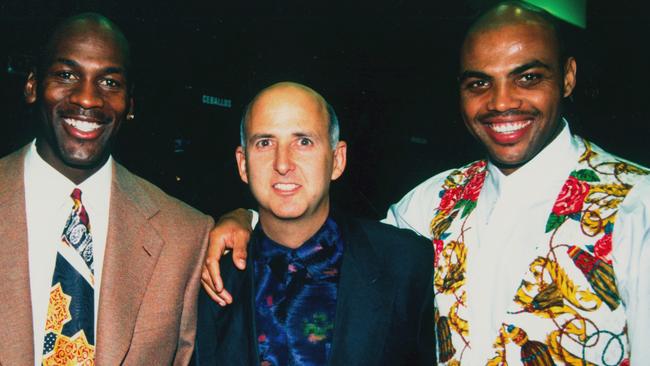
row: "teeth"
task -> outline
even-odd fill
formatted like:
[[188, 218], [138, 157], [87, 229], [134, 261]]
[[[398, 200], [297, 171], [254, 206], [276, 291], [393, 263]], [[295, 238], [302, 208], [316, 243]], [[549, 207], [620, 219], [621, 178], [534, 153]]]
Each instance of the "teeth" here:
[[78, 130], [85, 132], [90, 132], [95, 130], [101, 127], [101, 125], [97, 123], [84, 121], [68, 118], [63, 118], [64, 122]]
[[274, 188], [285, 191], [290, 191], [297, 188], [298, 186], [297, 184], [285, 183], [277, 183], [279, 184], [274, 184]]
[[519, 130], [524, 128], [533, 122], [529, 120], [527, 121], [521, 121], [508, 123], [504, 123], [490, 124], [489, 127], [493, 130], [499, 133], [511, 133]]

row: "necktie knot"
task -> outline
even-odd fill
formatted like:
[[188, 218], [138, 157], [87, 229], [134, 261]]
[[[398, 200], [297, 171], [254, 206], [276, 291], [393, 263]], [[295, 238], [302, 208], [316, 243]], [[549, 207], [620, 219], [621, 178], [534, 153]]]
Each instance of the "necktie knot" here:
[[93, 260], [92, 239], [90, 232], [90, 222], [88, 214], [84, 206], [81, 201], [81, 189], [75, 188], [71, 194], [71, 197], [74, 201], [72, 211], [67, 221], [62, 235], [62, 239], [76, 250], [86, 263], [91, 272], [94, 272]]
[[81, 197], [82, 193], [80, 189], [79, 188], [75, 188], [72, 192], [70, 196], [74, 201], [77, 201], [81, 202]]

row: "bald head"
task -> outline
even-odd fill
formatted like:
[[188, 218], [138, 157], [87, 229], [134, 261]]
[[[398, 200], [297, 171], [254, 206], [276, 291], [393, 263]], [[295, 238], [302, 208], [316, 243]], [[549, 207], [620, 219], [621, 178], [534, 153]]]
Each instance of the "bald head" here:
[[484, 145], [491, 160], [506, 174], [510, 174], [536, 156], [562, 129], [562, 99], [571, 95], [576, 82], [576, 63], [574, 58], [562, 56], [556, 27], [543, 11], [520, 3], [508, 2], [495, 6], [481, 16], [469, 30], [461, 49], [459, 82], [460, 102], [463, 119], [470, 132]]
[[328, 102], [318, 93], [307, 86], [298, 83], [290, 82], [279, 82], [268, 87], [260, 91], [247, 106], [242, 117], [240, 125], [240, 142], [242, 147], [246, 148], [246, 126], [253, 111], [256, 109], [264, 108], [264, 102], [271, 100], [280, 101], [285, 101], [289, 104], [296, 103], [305, 103], [311, 106], [314, 113], [321, 116], [328, 124], [328, 129], [330, 145], [333, 149], [339, 141], [339, 124], [338, 119], [334, 110]]
[[71, 38], [99, 38], [116, 45], [119, 53], [119, 58], [126, 69], [126, 72], [130, 71], [131, 65], [131, 58], [129, 45], [127, 40], [122, 31], [118, 28], [116, 24], [104, 16], [96, 13], [83, 13], [65, 19], [54, 28], [41, 51], [38, 64], [37, 75], [43, 75], [44, 70], [53, 62], [52, 58], [58, 46], [63, 42], [69, 42]]
[[517, 25], [526, 25], [537, 28], [544, 32], [549, 32], [552, 36], [552, 44], [548, 45], [554, 48], [557, 52], [560, 64], [563, 64], [569, 55], [567, 55], [566, 45], [562, 36], [562, 32], [560, 24], [556, 18], [545, 10], [530, 4], [520, 1], [507, 1], [501, 2], [482, 13], [470, 27], [467, 32], [463, 44], [463, 50], [465, 50], [470, 42], [478, 35], [488, 31], [497, 30], [505, 27]]

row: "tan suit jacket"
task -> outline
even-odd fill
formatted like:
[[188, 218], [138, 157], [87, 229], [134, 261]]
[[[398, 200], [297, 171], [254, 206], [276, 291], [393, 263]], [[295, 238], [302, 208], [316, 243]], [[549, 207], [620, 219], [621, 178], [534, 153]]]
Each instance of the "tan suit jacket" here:
[[[194, 342], [198, 292], [200, 284], [200, 270], [207, 242], [207, 236], [213, 222], [211, 218], [168, 196], [156, 187], [132, 174], [122, 166], [115, 162], [112, 180], [108, 234], [106, 245], [97, 323], [96, 365], [183, 365], [189, 362]], [[24, 154], [28, 150], [24, 148], [0, 160], [0, 300], [0, 365], [34, 365], [33, 337], [28, 258], [28, 246], [24, 186]]]

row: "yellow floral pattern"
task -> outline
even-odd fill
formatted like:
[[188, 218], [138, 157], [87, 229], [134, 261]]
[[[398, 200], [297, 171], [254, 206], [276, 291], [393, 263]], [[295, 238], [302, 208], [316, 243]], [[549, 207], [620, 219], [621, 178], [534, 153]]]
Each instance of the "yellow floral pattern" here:
[[[629, 363], [629, 354], [624, 313], [617, 287], [611, 259], [612, 235], [618, 208], [639, 178], [650, 173], [645, 169], [612, 156], [583, 139], [580, 147], [582, 152], [576, 167], [564, 184], [544, 227], [548, 241], [547, 245], [539, 245], [537, 256], [529, 266], [514, 296], [499, 333], [495, 335], [493, 358], [485, 361], [487, 365], [507, 365], [515, 360], [525, 365], [625, 365]], [[465, 262], [471, 243], [465, 243], [466, 222], [474, 207], [486, 174], [484, 162], [476, 162], [451, 173], [442, 187], [440, 204], [431, 223], [432, 240], [436, 249], [434, 286], [436, 298], [436, 327], [449, 327], [450, 335], [443, 339], [439, 336], [446, 333], [437, 328], [438, 361], [442, 364], [450, 365], [462, 362], [463, 351], [470, 346], [467, 340], [471, 325], [466, 321]]]

